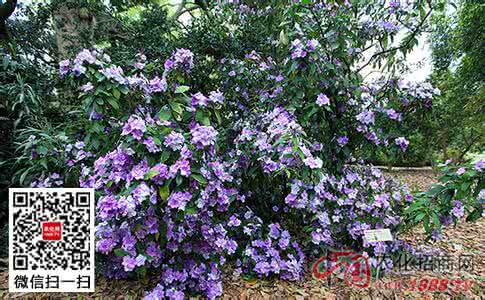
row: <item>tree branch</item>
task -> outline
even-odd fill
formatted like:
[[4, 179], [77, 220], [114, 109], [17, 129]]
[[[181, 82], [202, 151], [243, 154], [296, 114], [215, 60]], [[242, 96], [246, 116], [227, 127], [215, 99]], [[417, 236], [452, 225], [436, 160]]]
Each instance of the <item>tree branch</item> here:
[[406, 48], [410, 44], [412, 40], [418, 33], [423, 25], [430, 15], [433, 9], [431, 5], [429, 10], [425, 16], [418, 25], [411, 35], [406, 41], [406, 42], [396, 47], [386, 49], [373, 54], [369, 60], [362, 66], [355, 72], [359, 72], [367, 66], [376, 58], [384, 54], [385, 54]]

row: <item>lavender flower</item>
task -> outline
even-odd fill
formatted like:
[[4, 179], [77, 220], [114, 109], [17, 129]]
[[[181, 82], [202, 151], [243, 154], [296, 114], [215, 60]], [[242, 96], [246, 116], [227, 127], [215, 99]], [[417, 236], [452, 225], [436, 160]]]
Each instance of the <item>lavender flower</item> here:
[[80, 87], [81, 91], [84, 91], [82, 92], [86, 93], [93, 90], [94, 88], [93, 84], [90, 82], [86, 83], [88, 84], [83, 85]]
[[304, 159], [304, 164], [311, 168], [312, 169], [319, 169], [323, 166], [323, 162], [320, 158], [316, 157], [318, 158], [310, 157], [306, 157], [308, 158]]
[[349, 141], [348, 137], [346, 136], [341, 136], [337, 138], [337, 142], [340, 147], [342, 147], [346, 145]]
[[192, 106], [199, 106], [206, 107], [209, 101], [209, 99], [201, 93], [199, 92], [197, 93], [192, 95]]
[[184, 136], [180, 133], [173, 131], [170, 134], [165, 137], [164, 141], [164, 145], [174, 151], [180, 150], [184, 144], [185, 140]]
[[168, 199], [168, 206], [173, 209], [184, 210], [187, 203], [191, 200], [192, 196], [190, 192], [174, 192]]
[[190, 132], [191, 136], [191, 143], [197, 147], [198, 149], [202, 149], [208, 146], [214, 145], [215, 144], [215, 140], [218, 134], [218, 132], [211, 126], [201, 126], [197, 124]]
[[321, 107], [321, 106], [328, 105], [330, 104], [330, 100], [325, 94], [321, 93], [320, 93], [317, 98], [316, 103], [317, 105]]
[[69, 73], [69, 69], [70, 63], [69, 59], [65, 59], [67, 60], [61, 60], [63, 61], [59, 62], [59, 71], [61, 78], [65, 76], [65, 75]]
[[130, 134], [136, 139], [140, 141], [146, 129], [145, 122], [138, 116], [136, 115], [132, 115], [126, 123], [124, 124], [123, 129], [121, 135], [126, 135]]
[[456, 218], [460, 218], [464, 216], [464, 208], [461, 202], [459, 201], [453, 201], [453, 204], [454, 206], [451, 212]]
[[399, 137], [395, 139], [395, 144], [399, 146], [403, 152], [405, 152], [410, 142], [403, 137]]

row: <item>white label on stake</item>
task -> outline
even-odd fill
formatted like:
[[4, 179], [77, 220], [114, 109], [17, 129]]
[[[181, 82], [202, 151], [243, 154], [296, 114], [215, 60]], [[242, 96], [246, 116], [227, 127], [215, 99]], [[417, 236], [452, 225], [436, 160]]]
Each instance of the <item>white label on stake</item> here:
[[365, 230], [364, 233], [364, 237], [365, 241], [370, 242], [372, 242], [393, 241], [393, 238], [389, 228], [383, 228], [385, 229]]

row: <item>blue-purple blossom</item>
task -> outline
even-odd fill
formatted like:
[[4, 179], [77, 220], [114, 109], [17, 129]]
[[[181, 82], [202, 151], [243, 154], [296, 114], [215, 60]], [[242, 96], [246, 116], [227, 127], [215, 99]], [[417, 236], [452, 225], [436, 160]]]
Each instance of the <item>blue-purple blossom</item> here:
[[125, 124], [124, 123], [123, 129], [121, 135], [126, 135], [131, 134], [135, 139], [140, 140], [146, 130], [146, 126], [144, 120], [143, 120], [138, 116], [134, 115], [133, 114]]
[[341, 136], [337, 138], [337, 144], [341, 147], [345, 146], [349, 141], [348, 137], [346, 136]]
[[409, 141], [403, 137], [399, 137], [395, 139], [395, 144], [399, 146], [403, 150], [401, 151], [405, 152], [409, 144]]
[[189, 192], [174, 192], [168, 199], [168, 206], [173, 209], [184, 210], [185, 210], [186, 204], [191, 200], [192, 196], [193, 195]]
[[209, 95], [209, 101], [213, 103], [217, 103], [222, 104], [224, 101], [224, 97], [223, 93], [218, 90], [216, 91], [211, 91]]
[[80, 87], [81, 91], [85, 92], [86, 93], [93, 90], [94, 88], [93, 84], [90, 82], [86, 83], [88, 84], [83, 85]]
[[206, 107], [209, 101], [209, 98], [208, 98], [204, 95], [202, 93], [198, 92], [198, 93], [192, 95], [192, 106], [199, 106]]
[[165, 137], [164, 141], [164, 145], [169, 148], [175, 151], [182, 149], [182, 148], [184, 144], [185, 140], [184, 136], [180, 133], [173, 131], [170, 134]]
[[465, 173], [466, 169], [464, 167], [460, 167], [456, 172], [457, 175], [463, 175]]
[[453, 206], [454, 206], [451, 212], [456, 218], [460, 218], [464, 216], [464, 207], [460, 201], [453, 201]]
[[320, 93], [317, 98], [316, 103], [317, 105], [321, 107], [321, 106], [328, 105], [330, 104], [330, 100], [325, 94], [321, 93]]
[[304, 45], [303, 44], [299, 39], [295, 39], [297, 40], [292, 41], [291, 46], [291, 55], [292, 59], [302, 58], [306, 57], [307, 53], [307, 52]]
[[70, 63], [69, 59], [67, 59], [59, 62], [59, 72], [61, 77], [63, 77], [67, 74], [69, 73], [69, 69]]
[[485, 169], [485, 160], [482, 159], [475, 163], [474, 168], [476, 171], [480, 172]]
[[197, 147], [197, 148], [202, 149], [208, 146], [214, 145], [218, 132], [211, 126], [201, 126], [197, 124], [196, 124], [194, 128], [190, 130], [191, 138], [191, 143]]
[[312, 157], [308, 157], [304, 159], [304, 164], [312, 169], [318, 169], [322, 167], [323, 166], [323, 162], [320, 158], [316, 157], [317, 158]]

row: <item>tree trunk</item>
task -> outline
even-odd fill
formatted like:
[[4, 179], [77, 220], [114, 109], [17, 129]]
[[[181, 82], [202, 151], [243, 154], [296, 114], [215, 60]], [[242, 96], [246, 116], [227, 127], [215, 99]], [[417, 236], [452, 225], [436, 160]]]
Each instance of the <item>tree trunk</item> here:
[[78, 6], [74, 3], [67, 2], [59, 5], [53, 13], [54, 21], [54, 26], [56, 34], [56, 42], [60, 59], [69, 57], [78, 52], [80, 48], [84, 47], [86, 43], [90, 44], [93, 39], [93, 35], [96, 29], [96, 18], [91, 14], [87, 8]]
[[448, 128], [445, 128], [444, 132], [442, 136], [442, 148], [443, 156], [445, 161], [448, 160], [449, 156], [448, 155], [448, 143], [449, 135]]
[[8, 32], [6, 24], [6, 20], [12, 15], [15, 10], [17, 4], [17, 0], [7, 0], [6, 2], [0, 5], [0, 42], [3, 42], [8, 40]]

